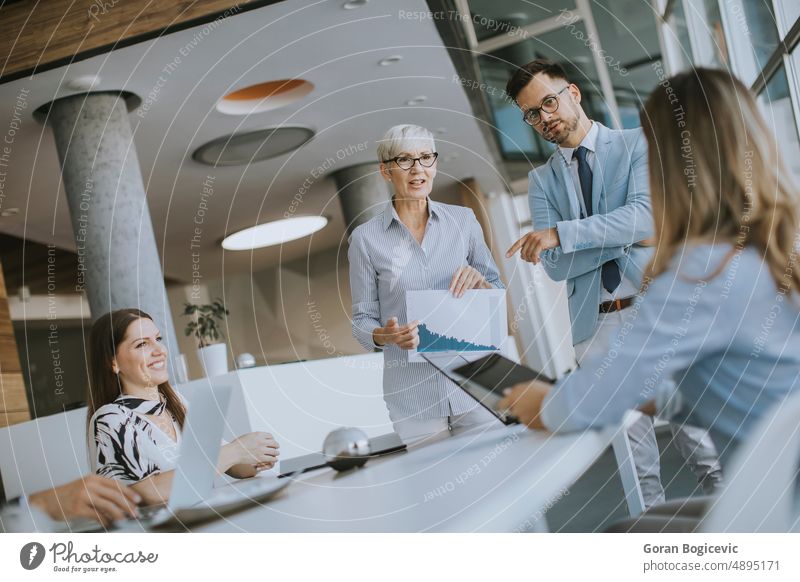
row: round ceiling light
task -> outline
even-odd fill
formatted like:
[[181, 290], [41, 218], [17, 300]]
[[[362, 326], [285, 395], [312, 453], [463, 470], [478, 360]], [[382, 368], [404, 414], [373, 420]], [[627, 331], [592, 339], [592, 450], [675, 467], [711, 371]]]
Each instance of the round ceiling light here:
[[378, 62], [379, 66], [389, 66], [395, 64], [399, 62], [403, 59], [402, 55], [396, 55], [388, 57], [382, 59]]
[[370, 0], [351, 0], [344, 3], [342, 6], [343, 9], [348, 10], [356, 9], [365, 6]]
[[326, 226], [328, 219], [323, 216], [299, 216], [270, 222], [245, 229], [228, 236], [222, 242], [222, 247], [227, 250], [235, 251], [256, 249], [285, 243], [308, 236], [320, 230]]
[[225, 136], [215, 139], [197, 148], [192, 155], [192, 159], [200, 163], [213, 166], [228, 166], [243, 165], [276, 157], [296, 149], [306, 143], [314, 137], [314, 131], [309, 128], [300, 126], [289, 126], [287, 127], [267, 128], [250, 132]]
[[216, 105], [217, 110], [224, 114], [237, 115], [247, 115], [260, 113], [280, 108], [302, 99], [314, 89], [314, 84], [301, 79], [284, 79], [256, 84], [232, 92], [224, 96]]

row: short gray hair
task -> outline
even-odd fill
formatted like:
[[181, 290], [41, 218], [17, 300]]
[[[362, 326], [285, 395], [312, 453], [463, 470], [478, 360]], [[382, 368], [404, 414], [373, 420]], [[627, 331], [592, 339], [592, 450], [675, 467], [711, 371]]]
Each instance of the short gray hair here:
[[427, 129], [423, 127], [415, 125], [406, 124], [395, 126], [389, 129], [384, 136], [378, 143], [377, 154], [380, 162], [392, 159], [404, 151], [408, 152], [415, 149], [430, 149], [431, 152], [435, 151], [435, 144], [433, 134]]

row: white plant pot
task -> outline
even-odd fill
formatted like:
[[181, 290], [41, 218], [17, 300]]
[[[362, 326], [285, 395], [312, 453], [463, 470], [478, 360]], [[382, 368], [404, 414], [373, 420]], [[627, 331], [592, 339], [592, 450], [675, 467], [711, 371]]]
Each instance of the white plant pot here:
[[222, 375], [228, 373], [227, 347], [225, 343], [219, 343], [197, 349], [198, 358], [200, 361], [207, 377], [212, 377]]

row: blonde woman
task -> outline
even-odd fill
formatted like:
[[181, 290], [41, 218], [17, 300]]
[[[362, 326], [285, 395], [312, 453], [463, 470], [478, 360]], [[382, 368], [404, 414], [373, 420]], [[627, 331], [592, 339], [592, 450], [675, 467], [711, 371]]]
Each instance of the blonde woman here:
[[[657, 244], [632, 323], [617, 330], [612, 351], [594, 358], [552, 388], [538, 383], [516, 385], [501, 404], [531, 427], [560, 431], [578, 430], [619, 422], [626, 410], [640, 406], [663, 415], [674, 409], [674, 420], [708, 428], [723, 462], [766, 411], [800, 388], [800, 230], [800, 197], [779, 160], [780, 145], [768, 130], [753, 96], [743, 84], [726, 72], [700, 69], [670, 78], [653, 92], [640, 116], [649, 145], [650, 186]], [[658, 393], [659, 388], [671, 386], [668, 377], [675, 381], [674, 392]]]

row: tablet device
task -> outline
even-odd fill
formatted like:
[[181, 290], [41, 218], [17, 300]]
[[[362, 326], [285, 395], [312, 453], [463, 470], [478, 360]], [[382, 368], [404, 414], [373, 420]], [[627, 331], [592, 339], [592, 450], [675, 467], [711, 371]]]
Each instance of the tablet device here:
[[422, 355], [426, 360], [457, 385], [502, 422], [507, 425], [519, 422], [506, 411], [497, 409], [497, 404], [503, 397], [503, 391], [519, 383], [535, 380], [553, 384], [553, 380], [540, 372], [519, 364], [497, 353], [493, 353], [470, 361], [462, 355], [441, 357]]
[[[279, 467], [280, 473], [277, 477], [281, 478], [296, 475], [327, 466], [327, 460], [322, 452], [318, 452], [281, 461]], [[368, 439], [371, 452], [367, 458], [383, 456], [393, 453], [406, 450], [406, 444], [402, 441], [397, 433], [393, 432]]]

